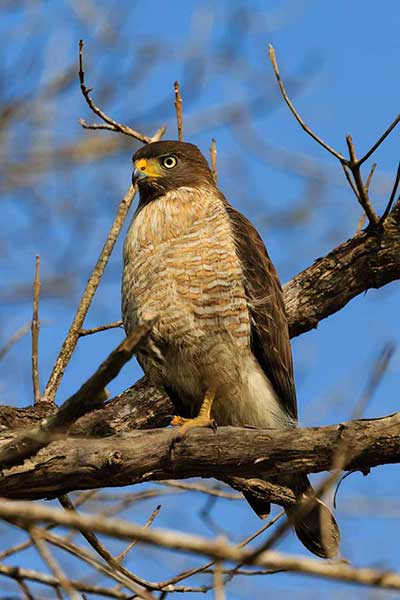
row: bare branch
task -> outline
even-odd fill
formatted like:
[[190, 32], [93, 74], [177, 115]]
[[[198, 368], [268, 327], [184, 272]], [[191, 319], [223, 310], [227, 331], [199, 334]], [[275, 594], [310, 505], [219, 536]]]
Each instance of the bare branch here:
[[[269, 55], [278, 84], [282, 95], [286, 103], [297, 121], [306, 132], [310, 136], [325, 149], [337, 158], [341, 164], [348, 182], [367, 216], [371, 225], [375, 228], [379, 225], [383, 224], [384, 219], [379, 219], [373, 208], [369, 198], [369, 186], [376, 164], [372, 167], [366, 184], [362, 181], [361, 166], [375, 151], [391, 132], [400, 120], [399, 114], [390, 126], [366, 154], [361, 159], [357, 159], [356, 153], [352, 139], [350, 135], [345, 136], [349, 152], [349, 159], [345, 158], [342, 154], [336, 151], [312, 131], [304, 122], [296, 110], [287, 93], [281, 78], [277, 62], [274, 48], [269, 44]], [[361, 222], [357, 228], [357, 232], [362, 228]], [[354, 181], [351, 179], [349, 171], [351, 171]], [[385, 218], [389, 214], [385, 212]]]
[[382, 143], [388, 136], [397, 125], [400, 121], [400, 114], [399, 114], [378, 140], [370, 149], [360, 160], [359, 158], [358, 164], [361, 165], [372, 156], [372, 155]]
[[240, 549], [227, 543], [220, 539], [212, 540], [198, 536], [168, 530], [152, 529], [141, 527], [129, 522], [116, 519], [98, 519], [97, 515], [85, 515], [59, 510], [42, 505], [25, 502], [16, 502], [3, 500], [0, 504], [0, 516], [8, 521], [20, 523], [30, 526], [44, 521], [75, 529], [85, 529], [122, 539], [134, 538], [145, 544], [212, 557], [217, 560], [245, 564], [254, 564], [261, 567], [291, 571], [339, 581], [344, 581], [382, 588], [400, 590], [400, 575], [394, 572], [368, 568], [356, 568], [341, 562], [323, 562], [313, 559], [271, 551], [260, 554], [251, 562], [252, 551]]
[[[30, 569], [26, 569], [16, 566], [11, 566], [0, 564], [0, 576], [4, 576], [17, 581], [29, 580], [38, 583], [54, 588], [58, 588], [60, 584], [58, 579], [53, 576]], [[93, 585], [75, 580], [70, 580], [71, 587], [76, 590], [85, 593], [114, 598], [118, 600], [129, 600], [132, 596], [111, 588], [107, 588], [103, 586]]]
[[366, 192], [368, 193], [371, 181], [374, 174], [375, 170], [377, 166], [377, 163], [373, 163], [369, 172], [365, 186]]
[[82, 337], [111, 329], [116, 328], [122, 328], [123, 326], [122, 320], [121, 320], [114, 322], [93, 328], [87, 329], [81, 329], [78, 336]]
[[268, 47], [269, 56], [281, 93], [290, 110], [304, 131], [313, 138], [316, 142], [333, 155], [340, 161], [346, 161], [345, 157], [330, 146], [311, 130], [311, 128], [305, 124], [289, 98], [282, 80], [280, 74], [275, 54], [275, 50], [271, 44]]
[[39, 528], [35, 527], [30, 527], [29, 532], [33, 542], [43, 560], [48, 566], [51, 571], [59, 582], [60, 587], [61, 587], [71, 600], [81, 600], [80, 595], [73, 588], [54, 556], [50, 552], [45, 541], [41, 537]]
[[353, 175], [357, 192], [356, 197], [363, 208], [369, 220], [372, 225], [378, 225], [379, 220], [370, 202], [368, 194], [368, 187], [363, 183], [360, 170], [360, 164], [357, 159], [354, 145], [351, 135], [346, 135], [346, 141], [349, 151], [350, 161], [348, 161], [348, 165]]
[[389, 201], [383, 214], [380, 219], [380, 224], [383, 224], [390, 212], [397, 193], [398, 188], [400, 181], [400, 161], [399, 161], [395, 180], [393, 186]]
[[[118, 563], [122, 562], [127, 555], [133, 547], [137, 545], [137, 540], [134, 540], [128, 544], [125, 549], [121, 551], [119, 555], [115, 557], [115, 561]], [[150, 527], [158, 515], [161, 509], [161, 505], [158, 505], [154, 510], [146, 522], [144, 526], [145, 528]]]
[[[145, 587], [150, 587], [148, 583], [134, 574], [123, 566], [120, 563], [106, 548], [98, 538], [92, 531], [83, 528], [79, 530], [83, 536], [97, 553], [103, 558], [110, 567], [123, 575], [136, 584], [142, 585]], [[68, 511], [72, 511], [76, 514], [76, 510], [73, 504], [70, 500], [67, 495], [64, 495], [59, 498], [60, 504]], [[139, 597], [149, 600], [153, 597], [149, 594], [136, 585], [133, 588]]]
[[67, 365], [77, 344], [83, 323], [97, 289], [104, 271], [135, 195], [137, 189], [131, 185], [128, 191], [118, 206], [117, 213], [94, 269], [91, 274], [71, 325], [55, 363], [44, 393], [43, 399], [53, 402], [58, 388]]
[[32, 375], [34, 398], [35, 405], [36, 404], [41, 401], [38, 366], [38, 346], [40, 323], [38, 313], [40, 289], [41, 286], [40, 281], [40, 256], [36, 256], [35, 275], [33, 288], [34, 292], [33, 301], [33, 313], [31, 326], [32, 340]]
[[0, 450], [0, 464], [5, 465], [15, 464], [45, 446], [58, 434], [64, 431], [79, 418], [102, 405], [104, 400], [104, 388], [111, 380], [115, 378], [123, 366], [133, 355], [142, 341], [150, 332], [155, 321], [140, 323], [131, 335], [122, 342], [107, 358], [96, 371], [81, 387], [77, 392], [64, 402], [55, 414], [43, 420], [38, 428], [22, 435]]
[[175, 81], [174, 85], [175, 99], [175, 105], [177, 124], [178, 140], [182, 142], [183, 140], [183, 131], [182, 108], [182, 98], [180, 92], [180, 86], [178, 81]]
[[211, 141], [210, 151], [211, 169], [214, 179], [216, 186], [218, 182], [217, 163], [217, 148], [216, 141], [213, 137]]
[[400, 278], [400, 225], [399, 220], [394, 213], [392, 218], [386, 218], [384, 231], [377, 235], [369, 235], [365, 232], [360, 233], [331, 251], [326, 256], [315, 261], [315, 263], [296, 276], [284, 286], [284, 295], [291, 336], [296, 336], [317, 326], [320, 321], [338, 311], [357, 295], [371, 288], [379, 288], [392, 281]]
[[107, 124], [107, 127], [103, 126], [97, 124], [93, 127], [87, 124], [83, 121], [80, 122], [83, 127], [87, 129], [106, 129], [127, 135], [136, 139], [144, 143], [148, 143], [152, 141], [152, 138], [137, 131], [128, 126], [120, 124], [105, 113], [95, 104], [90, 95], [91, 89], [86, 87], [85, 82], [85, 78], [83, 66], [83, 52], [84, 42], [80, 39], [79, 46], [79, 75], [81, 90], [86, 101], [91, 110]]
[[5, 343], [0, 349], [0, 360], [4, 358], [4, 357], [8, 352], [20, 339], [26, 335], [31, 328], [31, 322], [27, 322], [16, 331]]

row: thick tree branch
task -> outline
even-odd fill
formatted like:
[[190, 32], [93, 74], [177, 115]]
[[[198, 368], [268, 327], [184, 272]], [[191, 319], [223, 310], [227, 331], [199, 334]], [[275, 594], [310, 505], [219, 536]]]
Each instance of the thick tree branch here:
[[371, 234], [368, 229], [358, 234], [334, 249], [324, 257], [319, 259], [312, 265], [297, 275], [284, 286], [284, 294], [289, 323], [291, 338], [318, 326], [319, 322], [343, 308], [353, 298], [371, 288], [380, 288], [390, 282], [400, 278], [400, 231], [399, 208], [397, 204], [390, 218], [385, 221], [385, 230]]
[[[71, 490], [127, 485], [148, 481], [194, 477], [214, 477], [224, 479], [231, 477], [252, 477], [300, 472], [318, 472], [329, 470], [337, 457], [338, 448], [342, 447], [345, 454], [343, 468], [365, 472], [376, 465], [400, 462], [400, 413], [379, 419], [354, 421], [327, 427], [295, 429], [283, 431], [222, 427], [216, 433], [206, 430], [196, 430], [178, 443], [173, 443], [176, 432], [170, 429], [138, 431], [123, 435], [100, 438], [67, 437], [53, 442], [22, 464], [3, 470], [0, 480], [0, 495], [8, 498], [31, 499], [56, 496]], [[275, 497], [274, 501], [285, 505], [285, 501]], [[241, 489], [239, 480], [235, 486]], [[292, 503], [288, 492], [288, 504]]]

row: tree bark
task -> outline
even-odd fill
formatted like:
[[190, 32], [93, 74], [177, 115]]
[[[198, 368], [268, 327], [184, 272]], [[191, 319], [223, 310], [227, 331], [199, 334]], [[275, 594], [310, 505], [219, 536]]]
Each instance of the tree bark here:
[[[328, 470], [339, 461], [342, 468], [367, 472], [374, 466], [400, 461], [400, 412], [390, 416], [378, 419], [352, 421], [334, 426], [285, 430], [264, 430], [222, 427], [215, 433], [206, 429], [193, 430], [182, 441], [176, 441], [176, 431], [171, 429], [155, 429], [101, 438], [64, 437], [51, 443], [21, 465], [3, 470], [0, 482], [0, 496], [17, 499], [32, 499], [56, 496], [72, 490], [131, 485], [148, 481], [194, 477], [243, 478], [302, 472], [317, 472]], [[235, 487], [243, 489], [237, 479]], [[293, 503], [288, 496], [287, 503]]]

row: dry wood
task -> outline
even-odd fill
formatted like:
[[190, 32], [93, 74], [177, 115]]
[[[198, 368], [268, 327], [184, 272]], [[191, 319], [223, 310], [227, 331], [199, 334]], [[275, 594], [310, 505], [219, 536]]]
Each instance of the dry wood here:
[[0, 451], [0, 464], [3, 466], [15, 464], [42, 448], [64, 431], [79, 418], [103, 405], [105, 398], [105, 386], [116, 377], [122, 367], [133, 355], [139, 345], [150, 332], [155, 320], [148, 322], [139, 323], [132, 334], [122, 342], [118, 346], [99, 367], [96, 371], [81, 387], [78, 391], [65, 401], [56, 412], [41, 422], [39, 427], [17, 436], [13, 441], [5, 445]]
[[122, 227], [136, 192], [136, 188], [131, 186], [118, 206], [117, 213], [106, 240], [92, 273], [89, 278], [72, 323], [56, 360], [44, 393], [44, 399], [53, 402], [66, 367], [74, 351], [79, 338], [83, 323], [99, 284], [103, 273]]
[[251, 562], [252, 552], [231, 545], [220, 539], [212, 540], [198, 536], [164, 529], [148, 529], [120, 519], [99, 518], [95, 515], [85, 515], [72, 512], [58, 510], [39, 504], [3, 500], [0, 504], [0, 516], [11, 522], [23, 523], [26, 527], [43, 521], [77, 529], [85, 529], [122, 539], [135, 539], [145, 544], [212, 557], [217, 560], [245, 564], [252, 564], [268, 568], [286, 570], [340, 581], [344, 581], [383, 588], [400, 590], [400, 575], [394, 572], [368, 568], [357, 568], [341, 562], [324, 562], [314, 559], [272, 551], [265, 552], [257, 556]]
[[32, 341], [32, 376], [34, 400], [35, 404], [41, 401], [39, 378], [38, 358], [39, 352], [39, 336], [40, 324], [38, 310], [39, 312], [39, 300], [41, 283], [40, 282], [40, 256], [36, 256], [35, 273], [33, 289], [34, 290], [33, 301], [33, 312], [31, 325]]
[[[350, 470], [361, 470], [364, 474], [377, 465], [400, 462], [400, 412], [385, 418], [353, 421], [332, 426], [281, 431], [222, 427], [216, 433], [206, 430], [195, 430], [178, 443], [173, 444], [176, 433], [170, 429], [158, 429], [133, 432], [124, 435], [101, 438], [79, 438], [67, 436], [51, 443], [22, 464], [4, 470], [0, 479], [0, 495], [4, 497], [32, 499], [56, 496], [71, 490], [126, 485], [170, 478], [211, 477], [225, 479], [229, 477], [247, 478], [297, 472], [319, 472], [331, 469], [339, 445], [346, 439], [346, 460], [343, 467]], [[284, 505], [292, 502], [290, 492], [284, 487], [285, 493], [279, 497], [279, 487], [264, 487], [261, 492], [267, 495], [270, 491], [274, 502]], [[240, 481], [236, 481], [234, 486], [240, 489]]]

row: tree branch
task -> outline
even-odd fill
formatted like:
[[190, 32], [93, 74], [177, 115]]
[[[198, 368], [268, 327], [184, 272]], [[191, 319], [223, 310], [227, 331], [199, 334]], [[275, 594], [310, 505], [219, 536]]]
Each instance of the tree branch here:
[[72, 512], [59, 510], [38, 504], [3, 500], [0, 504], [0, 517], [15, 523], [22, 523], [26, 526], [43, 521], [75, 529], [86, 529], [121, 539], [135, 539], [144, 544], [207, 556], [240, 564], [252, 564], [274, 569], [282, 569], [330, 579], [399, 590], [400, 586], [400, 575], [394, 572], [368, 568], [357, 568], [341, 562], [324, 562], [314, 559], [272, 551], [265, 552], [253, 558], [251, 551], [233, 546], [220, 539], [211, 540], [207, 538], [169, 530], [144, 528], [123, 520], [106, 518], [99, 519], [97, 515], [85, 515]]
[[317, 326], [319, 322], [343, 308], [353, 298], [371, 288], [380, 288], [390, 282], [400, 278], [400, 238], [399, 205], [397, 204], [385, 222], [385, 230], [373, 236], [364, 231], [356, 235], [331, 251], [326, 256], [315, 261], [315, 263], [297, 275], [284, 286], [284, 295], [291, 337], [297, 336]]
[[[207, 430], [196, 430], [178, 443], [173, 444], [176, 432], [169, 428], [141, 431], [101, 438], [87, 438], [68, 436], [52, 442], [22, 464], [3, 470], [0, 480], [0, 495], [7, 498], [34, 499], [60, 495], [72, 490], [129, 485], [148, 481], [194, 477], [213, 477], [223, 479], [230, 477], [248, 478], [298, 472], [319, 472], [331, 469], [339, 445], [346, 441], [346, 453], [342, 468], [365, 472], [378, 465], [400, 462], [400, 412], [390, 416], [378, 419], [352, 421], [327, 427], [295, 429], [282, 431], [225, 427], [219, 428], [216, 434]], [[276, 494], [273, 501], [285, 505], [285, 501], [278, 497], [273, 486], [270, 492]], [[287, 490], [286, 497], [291, 505], [290, 494]], [[240, 481], [236, 481], [235, 487], [241, 489]], [[0, 445], [10, 443], [6, 438]]]

